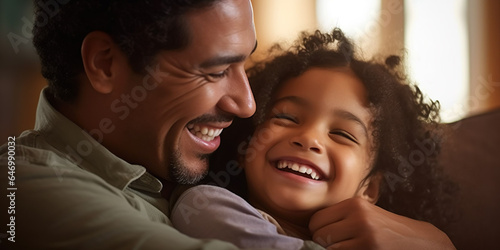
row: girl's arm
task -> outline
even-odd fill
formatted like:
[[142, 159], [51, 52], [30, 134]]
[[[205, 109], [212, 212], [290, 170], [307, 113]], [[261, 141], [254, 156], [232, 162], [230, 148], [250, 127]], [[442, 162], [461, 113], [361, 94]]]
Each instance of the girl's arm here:
[[205, 239], [209, 238], [218, 239], [232, 243], [241, 248], [261, 248], [284, 249], [324, 249], [311, 241], [304, 242], [300, 239], [279, 234], [275, 225], [264, 219], [262, 215], [242, 198], [224, 188], [206, 185], [199, 185], [189, 189], [182, 194], [177, 201], [172, 210], [170, 218], [175, 228], [181, 232], [195, 238], [201, 238]]

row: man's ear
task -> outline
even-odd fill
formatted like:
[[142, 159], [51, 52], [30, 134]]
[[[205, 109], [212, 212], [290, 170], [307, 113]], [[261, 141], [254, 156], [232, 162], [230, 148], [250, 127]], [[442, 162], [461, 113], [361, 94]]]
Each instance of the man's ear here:
[[116, 78], [116, 73], [113, 69], [114, 64], [119, 63], [120, 51], [117, 45], [109, 35], [101, 31], [93, 31], [84, 38], [81, 49], [82, 60], [85, 72], [94, 90], [102, 94], [108, 94], [113, 90], [114, 84], [114, 78]]
[[378, 172], [366, 180], [361, 188], [361, 192], [360, 197], [368, 201], [373, 204], [375, 204], [378, 200], [380, 193], [380, 186], [382, 179], [382, 173]]

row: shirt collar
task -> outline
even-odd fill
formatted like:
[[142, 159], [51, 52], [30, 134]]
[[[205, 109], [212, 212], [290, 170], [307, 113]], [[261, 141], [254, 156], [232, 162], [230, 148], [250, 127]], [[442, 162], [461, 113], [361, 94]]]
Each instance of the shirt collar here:
[[130, 164], [112, 153], [89, 135], [89, 134], [56, 110], [49, 102], [46, 97], [47, 93], [46, 87], [41, 93], [36, 113], [35, 130], [39, 131], [45, 138], [48, 143], [62, 153], [64, 157], [73, 162], [81, 168], [86, 170], [100, 177], [110, 184], [119, 189], [123, 190], [133, 182], [132, 187], [146, 191], [158, 193], [162, 188], [162, 183], [156, 178], [147, 172], [143, 166]]

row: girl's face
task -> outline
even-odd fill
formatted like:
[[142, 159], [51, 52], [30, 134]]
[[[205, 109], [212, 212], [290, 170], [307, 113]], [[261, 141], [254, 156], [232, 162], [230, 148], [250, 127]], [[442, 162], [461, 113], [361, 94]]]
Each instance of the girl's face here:
[[276, 94], [272, 103], [272, 109], [262, 124], [257, 128], [249, 145], [245, 160], [245, 168], [249, 187], [250, 201], [256, 206], [272, 213], [301, 212], [313, 212], [352, 197], [360, 197], [375, 200], [378, 193], [378, 185], [371, 189], [366, 185], [359, 185], [370, 171], [372, 140], [370, 125], [371, 115], [367, 106], [366, 92], [362, 83], [349, 68], [326, 69], [322, 68], [311, 68], [301, 75], [286, 82]]

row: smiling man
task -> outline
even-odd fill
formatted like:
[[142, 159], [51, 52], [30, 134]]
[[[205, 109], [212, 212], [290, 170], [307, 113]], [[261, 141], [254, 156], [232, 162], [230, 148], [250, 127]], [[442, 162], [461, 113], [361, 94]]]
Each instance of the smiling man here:
[[[40, 56], [43, 76], [48, 80], [49, 85], [40, 95], [35, 128], [16, 138], [16, 185], [19, 189], [16, 211], [16, 248], [69, 249], [80, 248], [103, 249], [231, 249], [236, 247], [226, 242], [194, 239], [181, 234], [171, 227], [168, 217], [168, 204], [164, 197], [175, 183], [197, 183], [208, 171], [208, 155], [214, 152], [220, 144], [219, 134], [232, 123], [233, 117], [249, 117], [255, 112], [255, 105], [244, 67], [245, 61], [257, 46], [250, 0], [154, 1], [73, 0], [69, 1], [35, 1], [37, 21], [34, 30], [34, 44]], [[7, 156], [6, 148], [2, 148], [2, 155]]]

